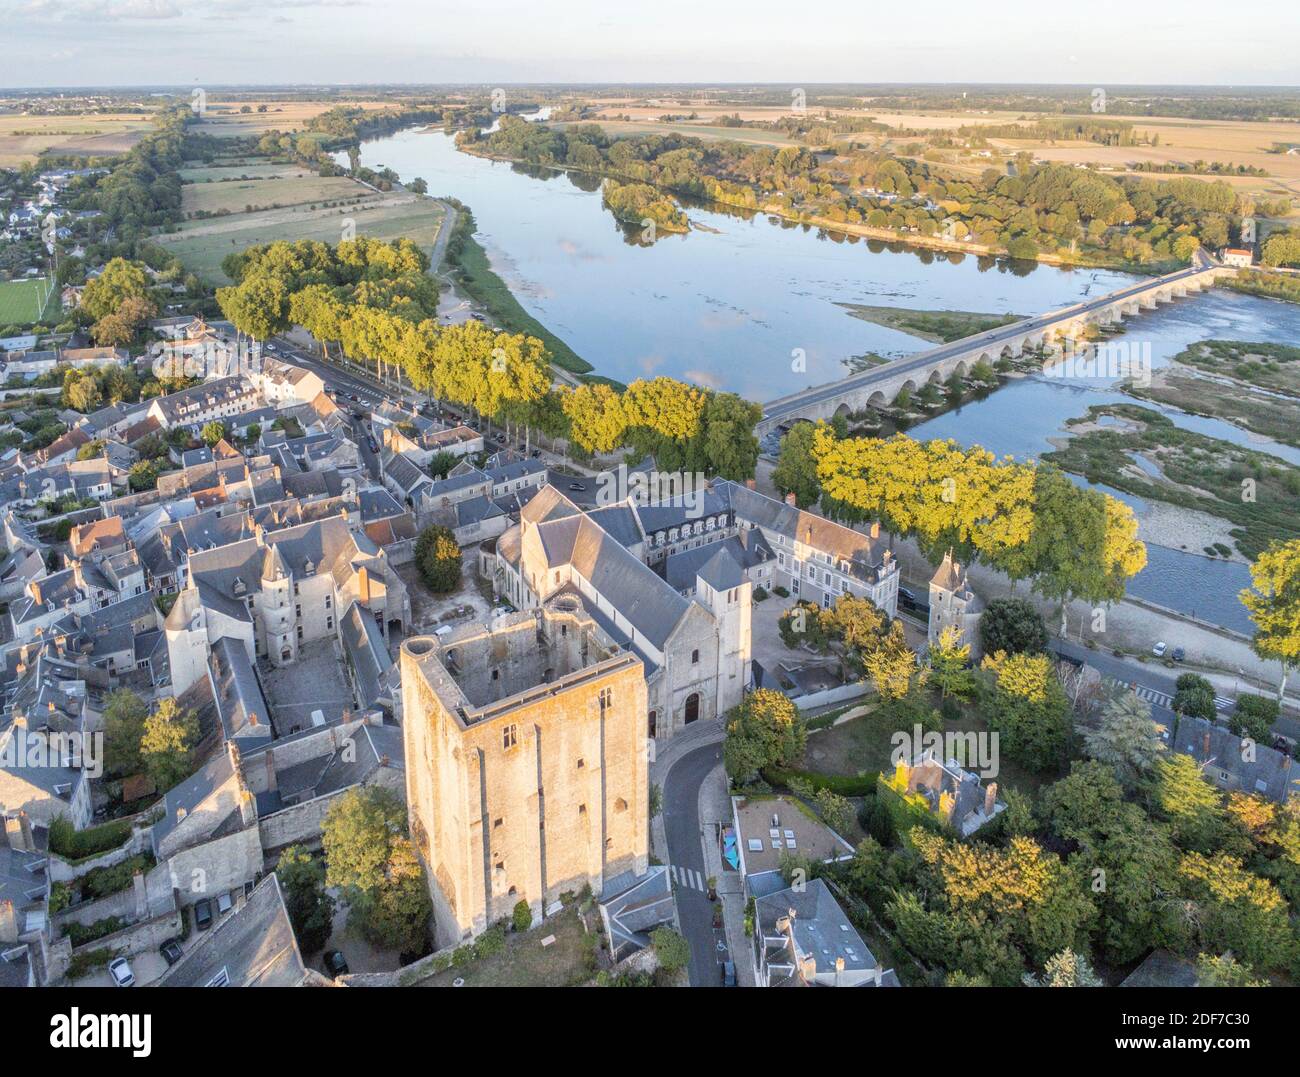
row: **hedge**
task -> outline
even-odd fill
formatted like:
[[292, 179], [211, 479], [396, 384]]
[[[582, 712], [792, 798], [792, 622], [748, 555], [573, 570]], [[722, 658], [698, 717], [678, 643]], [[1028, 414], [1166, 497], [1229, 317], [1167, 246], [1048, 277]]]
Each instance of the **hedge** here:
[[49, 850], [67, 860], [82, 860], [120, 847], [130, 839], [133, 827], [132, 819], [119, 819], [79, 831], [75, 829], [66, 815], [58, 815], [49, 828]]
[[863, 776], [850, 776], [832, 775], [809, 771], [768, 767], [761, 772], [765, 780], [775, 787], [788, 788], [790, 779], [798, 779], [807, 783], [815, 792], [825, 788], [842, 796], [857, 797], [873, 795], [876, 787], [877, 774], [873, 773]]

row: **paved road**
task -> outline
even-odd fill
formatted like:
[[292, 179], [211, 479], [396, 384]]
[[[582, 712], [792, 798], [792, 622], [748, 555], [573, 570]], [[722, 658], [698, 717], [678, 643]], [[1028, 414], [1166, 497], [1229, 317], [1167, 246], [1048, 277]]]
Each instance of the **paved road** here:
[[699, 810], [699, 791], [708, 774], [721, 762], [721, 744], [714, 742], [688, 753], [674, 763], [664, 783], [663, 796], [663, 814], [670, 866], [675, 882], [678, 912], [682, 933], [690, 944], [691, 956], [689, 969], [691, 986], [717, 986], [720, 982], [719, 959], [726, 956], [719, 948], [720, 940], [725, 950], [725, 932], [712, 926], [715, 904], [708, 900], [705, 888], [707, 876], [702, 847]]
[[1185, 269], [1158, 279], [1148, 279], [1062, 309], [1020, 321], [980, 334], [965, 337], [953, 342], [849, 376], [840, 380], [765, 404], [764, 421], [778, 418], [787, 411], [794, 412], [807, 404], [835, 398], [852, 389], [857, 389], [899, 374], [927, 368], [948, 358], [978, 347], [1001, 348], [1004, 344], [1016, 342], [1027, 334], [1031, 334], [1064, 320], [1069, 320], [1144, 292], [1156, 286], [1165, 286], [1205, 272], [1206, 266], [1196, 263]]
[[[1049, 644], [1049, 649], [1056, 653], [1088, 663], [1114, 682], [1132, 686], [1138, 696], [1153, 704], [1167, 721], [1172, 714], [1170, 707], [1177, 677], [1185, 671], [1177, 667], [1171, 670], [1159, 665], [1136, 663], [1099, 650], [1092, 650], [1076, 643], [1054, 639]], [[1300, 742], [1300, 720], [1283, 713], [1274, 725], [1273, 732]], [[1215, 701], [1220, 720], [1226, 719], [1236, 708], [1236, 699], [1217, 695]], [[1241, 690], [1255, 692], [1253, 688], [1243, 682]]]

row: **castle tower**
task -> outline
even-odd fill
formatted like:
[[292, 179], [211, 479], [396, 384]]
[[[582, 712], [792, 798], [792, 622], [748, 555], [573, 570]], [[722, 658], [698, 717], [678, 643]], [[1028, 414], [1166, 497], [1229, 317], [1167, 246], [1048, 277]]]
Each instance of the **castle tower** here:
[[980, 651], [977, 627], [985, 605], [969, 586], [966, 568], [954, 560], [950, 549], [929, 583], [929, 601], [928, 642], [931, 647], [935, 646], [942, 632], [951, 625], [955, 625], [961, 633], [962, 642], [971, 646], [971, 661], [979, 661]]

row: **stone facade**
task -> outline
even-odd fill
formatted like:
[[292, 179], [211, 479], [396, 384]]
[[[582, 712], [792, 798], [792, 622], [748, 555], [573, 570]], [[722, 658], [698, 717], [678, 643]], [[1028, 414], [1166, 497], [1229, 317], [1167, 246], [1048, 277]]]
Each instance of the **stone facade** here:
[[930, 610], [928, 624], [928, 643], [932, 647], [936, 644], [944, 630], [953, 625], [961, 632], [961, 641], [971, 646], [971, 662], [978, 662], [981, 656], [978, 631], [978, 624], [984, 608], [983, 602], [969, 586], [965, 567], [954, 561], [950, 550], [929, 583]]
[[632, 652], [602, 646], [594, 622], [574, 600], [500, 619], [493, 630], [470, 625], [441, 640], [418, 636], [403, 643], [401, 661], [407, 789], [412, 835], [429, 874], [440, 945], [478, 934], [526, 901], [536, 922], [565, 893], [602, 890], [604, 880], [624, 872], [644, 873], [648, 864], [648, 742], [645, 736], [646, 691], [643, 664]]

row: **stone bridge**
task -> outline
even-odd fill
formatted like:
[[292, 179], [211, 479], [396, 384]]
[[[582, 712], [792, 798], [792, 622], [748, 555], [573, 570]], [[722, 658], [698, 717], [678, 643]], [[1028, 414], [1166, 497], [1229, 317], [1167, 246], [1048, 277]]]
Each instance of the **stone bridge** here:
[[1201, 253], [1189, 268], [1165, 276], [1149, 279], [1072, 306], [970, 336], [865, 370], [824, 385], [812, 387], [767, 403], [755, 432], [760, 439], [799, 420], [817, 421], [889, 406], [903, 389], [913, 393], [927, 383], [942, 383], [955, 374], [962, 378], [980, 361], [991, 366], [1003, 357], [1013, 358], [1043, 346], [1079, 339], [1087, 326], [1112, 324], [1211, 286], [1218, 276], [1236, 272], [1213, 264]]

